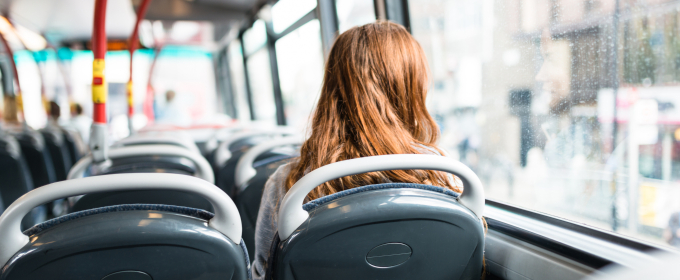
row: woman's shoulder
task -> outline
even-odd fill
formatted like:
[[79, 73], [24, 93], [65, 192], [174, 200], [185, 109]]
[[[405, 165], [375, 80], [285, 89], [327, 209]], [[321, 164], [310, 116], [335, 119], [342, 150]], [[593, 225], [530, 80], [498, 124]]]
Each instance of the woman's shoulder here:
[[288, 162], [279, 166], [273, 174], [271, 175], [269, 180], [272, 180], [278, 182], [283, 182], [291, 171], [293, 167], [298, 162], [299, 158], [293, 158]]

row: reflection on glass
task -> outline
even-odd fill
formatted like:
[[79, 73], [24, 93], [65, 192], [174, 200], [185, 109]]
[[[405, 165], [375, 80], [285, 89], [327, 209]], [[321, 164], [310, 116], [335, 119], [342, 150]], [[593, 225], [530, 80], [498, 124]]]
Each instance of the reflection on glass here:
[[243, 37], [244, 42], [245, 46], [245, 51], [246, 55], [250, 55], [257, 51], [266, 44], [267, 40], [266, 27], [264, 21], [260, 19], [256, 21], [251, 28], [244, 32]]
[[274, 32], [279, 33], [283, 31], [288, 27], [307, 14], [317, 6], [317, 0], [280, 0], [272, 8], [272, 19]]
[[626, 11], [614, 30], [615, 0], [578, 1], [560, 0], [459, 1], [421, 0], [410, 2], [411, 29], [426, 53], [430, 66], [432, 83], [428, 97], [428, 107], [442, 129], [441, 146], [477, 172], [485, 184], [488, 197], [653, 242], [680, 247], [680, 85], [680, 39], [675, 38], [680, 31], [678, 1], [621, 1], [620, 11]]
[[276, 42], [276, 48], [279, 70], [281, 88], [284, 101], [286, 118], [289, 125], [297, 128], [304, 129], [318, 98], [323, 77], [323, 58], [320, 34], [320, 26], [318, 20], [312, 20]]
[[374, 5], [374, 1], [370, 0], [340, 0], [336, 2], [336, 8], [338, 17], [340, 34], [352, 27], [366, 24], [376, 20]]
[[240, 121], [246, 121], [250, 120], [250, 114], [246, 91], [245, 76], [245, 72], [243, 62], [243, 55], [240, 41], [233, 41], [230, 45], [228, 50], [231, 76], [231, 83], [233, 88], [236, 105], [237, 110], [238, 108], [237, 117]]
[[276, 108], [274, 99], [269, 56], [267, 49], [264, 48], [247, 58], [247, 68], [252, 96], [252, 101], [254, 106], [256, 120], [267, 121], [267, 122], [276, 123]]

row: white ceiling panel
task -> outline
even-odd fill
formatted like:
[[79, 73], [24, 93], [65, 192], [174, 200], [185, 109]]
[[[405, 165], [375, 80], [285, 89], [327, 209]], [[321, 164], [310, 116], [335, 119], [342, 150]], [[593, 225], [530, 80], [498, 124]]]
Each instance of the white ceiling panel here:
[[[10, 19], [17, 23], [36, 32], [47, 35], [50, 39], [65, 40], [82, 40], [91, 38], [94, 13], [94, 0], [15, 0], [10, 3]], [[107, 6], [106, 26], [108, 38], [127, 38], [131, 34], [136, 16], [131, 1], [127, 0], [109, 0]]]

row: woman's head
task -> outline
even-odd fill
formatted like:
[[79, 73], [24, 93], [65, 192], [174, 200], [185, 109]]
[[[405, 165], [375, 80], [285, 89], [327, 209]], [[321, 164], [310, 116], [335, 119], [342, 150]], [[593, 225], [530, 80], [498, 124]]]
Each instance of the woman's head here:
[[[300, 159], [287, 178], [286, 184], [287, 190], [307, 172], [331, 163], [348, 159], [375, 155], [421, 153], [426, 147], [436, 150], [435, 144], [439, 136], [438, 127], [427, 111], [425, 103], [428, 84], [427, 63], [420, 45], [402, 26], [388, 22], [380, 21], [351, 29], [338, 36], [331, 50], [326, 65], [320, 97], [311, 121], [311, 136], [302, 146]], [[376, 172], [345, 177], [325, 184], [310, 193], [310, 198], [315, 198], [358, 186], [389, 181], [426, 183], [451, 187], [446, 176], [438, 172], [414, 170]]]

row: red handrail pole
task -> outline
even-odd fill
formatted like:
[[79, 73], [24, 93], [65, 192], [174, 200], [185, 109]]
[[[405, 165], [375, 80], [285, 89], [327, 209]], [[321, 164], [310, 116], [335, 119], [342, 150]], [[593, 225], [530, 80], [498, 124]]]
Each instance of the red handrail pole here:
[[105, 58], [107, 47], [107, 42], [105, 25], [106, 17], [106, 10], [107, 0], [96, 0], [95, 4], [94, 23], [92, 39], [92, 47], [94, 56], [93, 69], [92, 94], [94, 105], [93, 122], [101, 124], [106, 124], [106, 103], [108, 92], [107, 84], [105, 78]]
[[108, 94], [108, 86], [105, 77], [105, 57], [107, 49], [107, 43], [105, 23], [107, 0], [96, 0], [95, 4], [93, 34], [92, 37], [92, 48], [94, 56], [93, 66], [92, 97], [94, 105], [93, 122], [90, 140], [90, 146], [93, 162], [102, 162], [108, 159], [108, 151], [106, 119], [106, 102]]
[[138, 10], [136, 22], [134, 27], [133, 32], [129, 40], [130, 66], [130, 77], [127, 87], [128, 109], [128, 113], [129, 119], [130, 121], [134, 113], [134, 106], [133, 83], [133, 55], [139, 44], [139, 27], [141, 22], [144, 18], [150, 4], [151, 0], [143, 0]]

